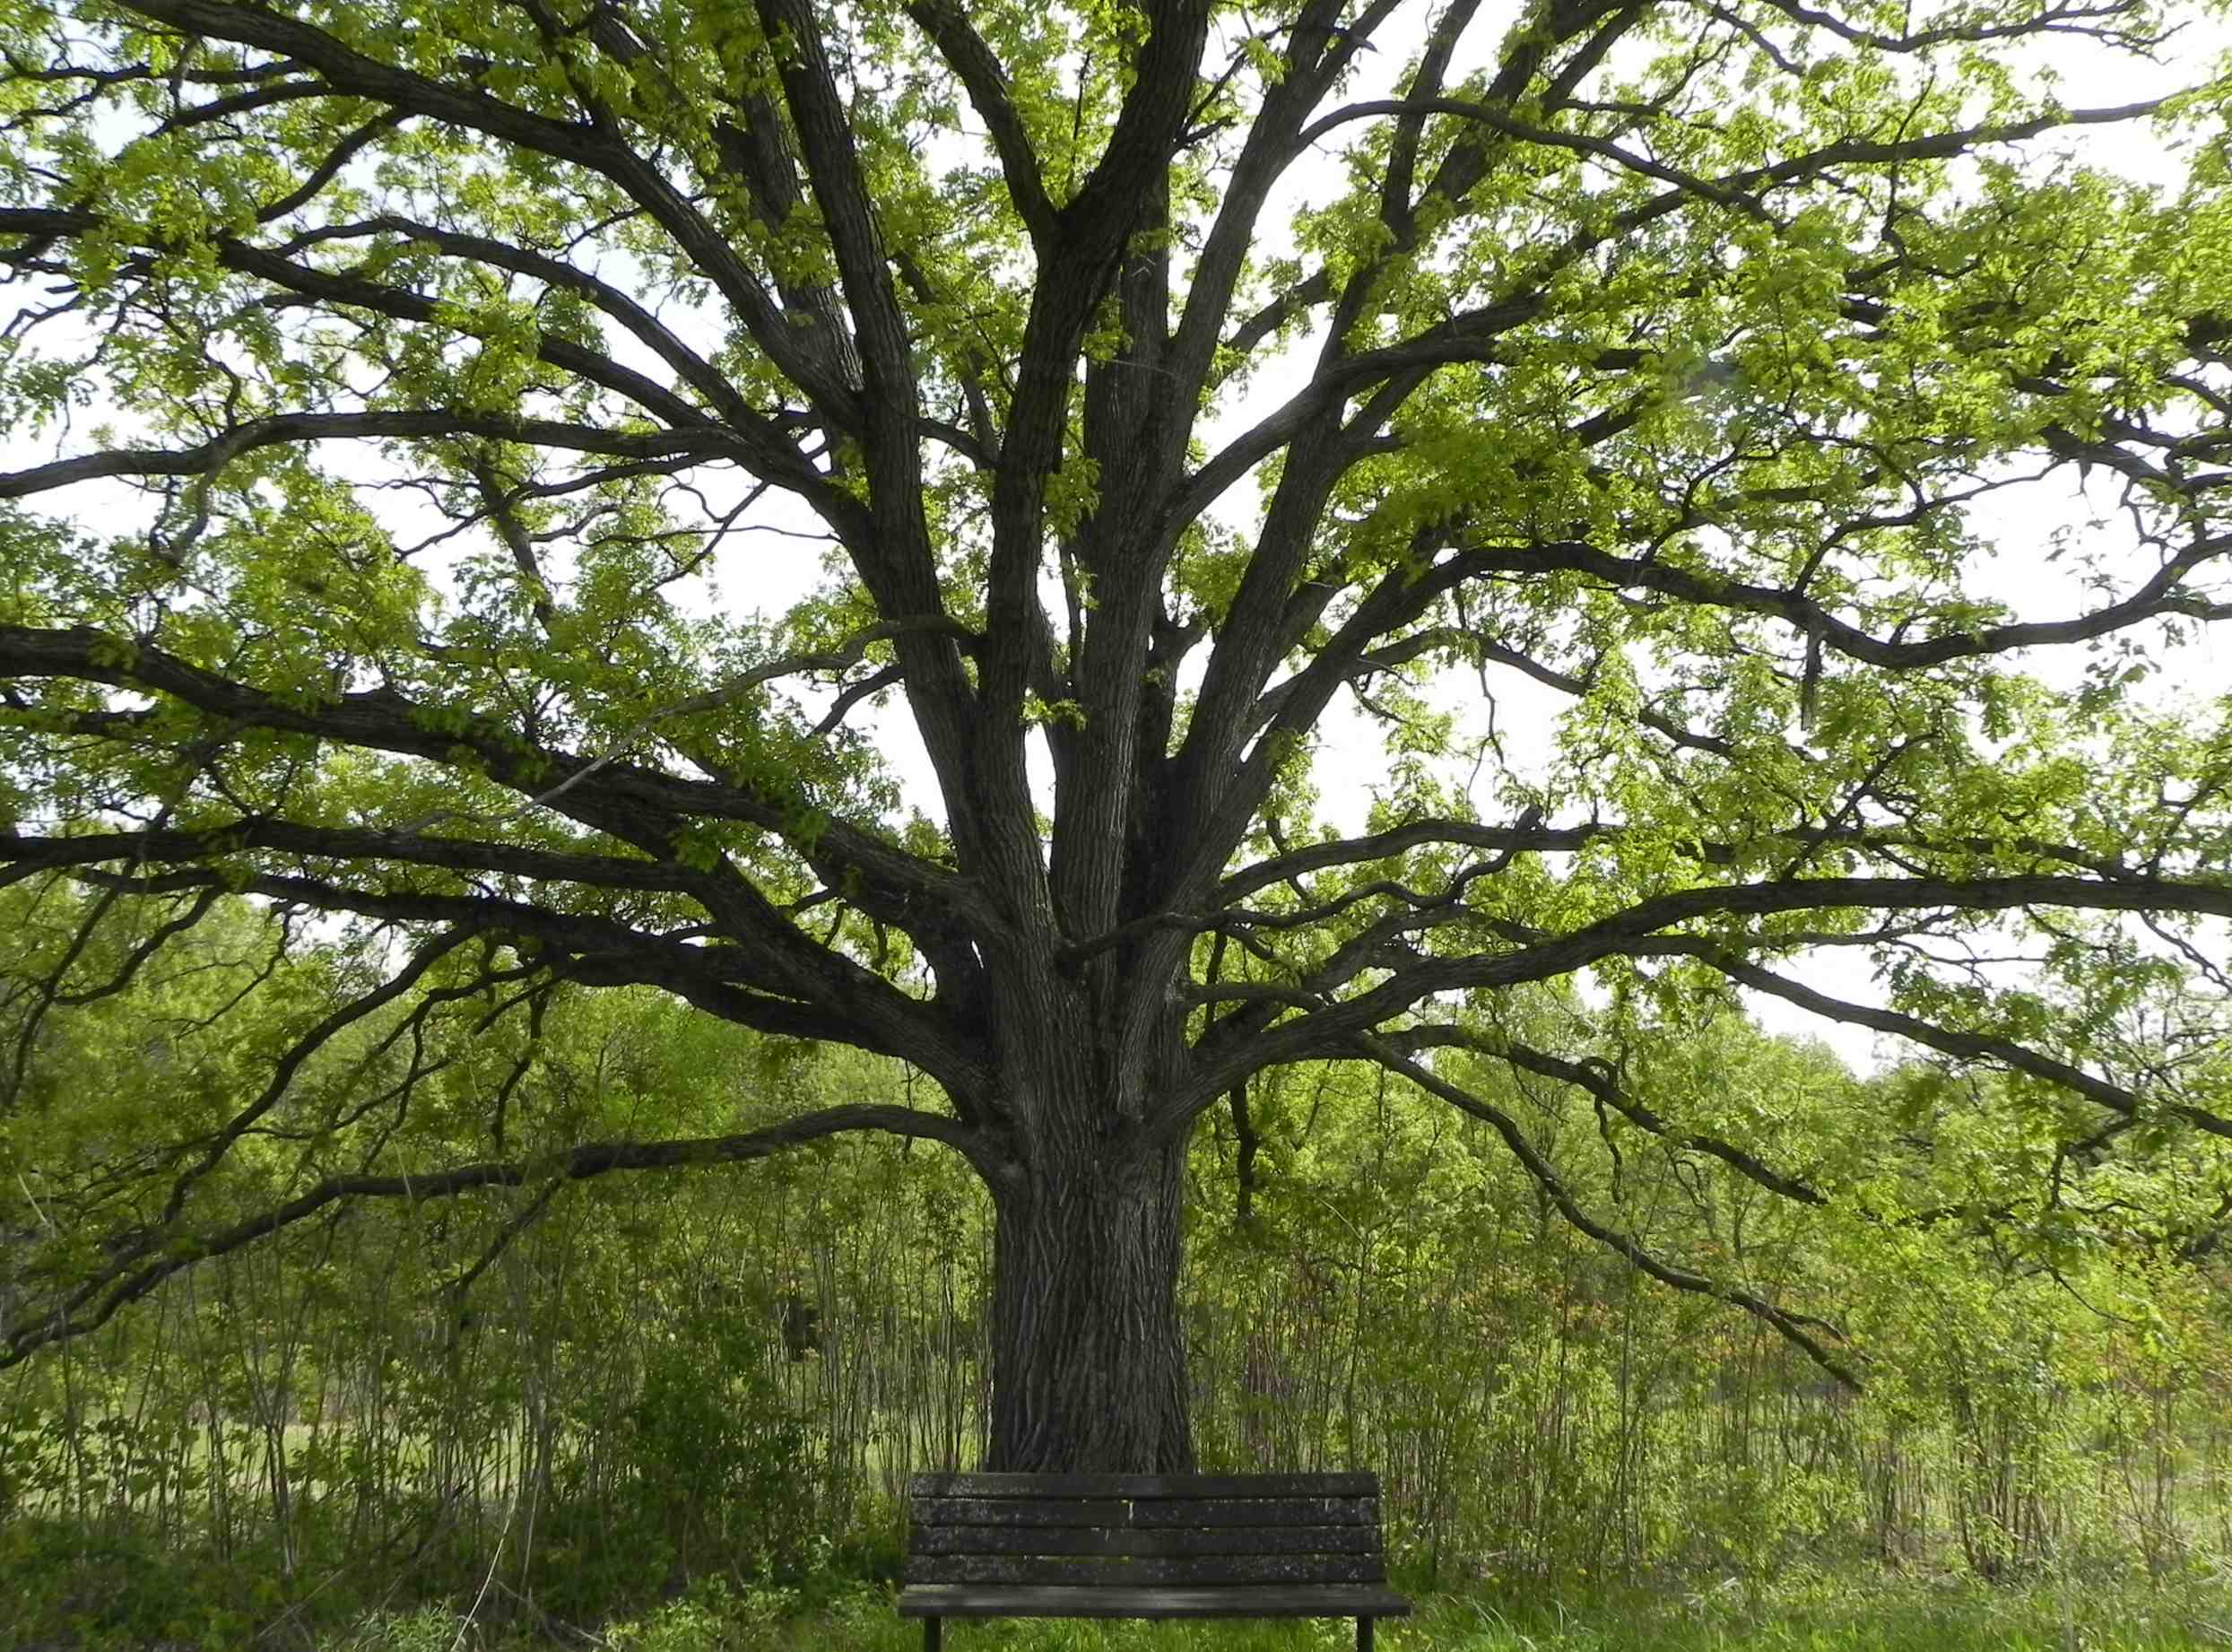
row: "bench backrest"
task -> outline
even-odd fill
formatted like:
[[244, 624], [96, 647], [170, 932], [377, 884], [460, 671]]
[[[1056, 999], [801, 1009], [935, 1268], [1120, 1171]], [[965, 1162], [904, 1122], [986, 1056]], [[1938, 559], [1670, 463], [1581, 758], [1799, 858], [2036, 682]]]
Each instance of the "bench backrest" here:
[[1385, 1579], [1377, 1476], [1369, 1473], [1225, 1476], [918, 1474], [911, 1480], [908, 1583], [953, 1584], [1200, 1586], [1379, 1583]]

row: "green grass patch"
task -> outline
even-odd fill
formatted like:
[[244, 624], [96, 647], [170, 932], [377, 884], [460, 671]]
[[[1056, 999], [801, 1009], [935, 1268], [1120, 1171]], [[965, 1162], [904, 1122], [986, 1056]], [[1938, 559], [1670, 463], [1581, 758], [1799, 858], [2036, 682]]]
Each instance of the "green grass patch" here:
[[[1381, 1624], [1382, 1652], [2189, 1652], [2232, 1647], [2232, 1576], [2200, 1573], [2158, 1587], [2048, 1581], [2015, 1588], [1915, 1576], [1793, 1575], [1767, 1584], [1424, 1597], [1414, 1618]], [[352, 1652], [430, 1652], [462, 1646], [494, 1652], [545, 1652], [562, 1645], [604, 1647], [611, 1652], [916, 1652], [920, 1625], [897, 1619], [887, 1590], [858, 1584], [838, 1587], [812, 1600], [784, 1588], [735, 1592], [716, 1584], [656, 1610], [571, 1635], [483, 1631], [442, 1608], [366, 1622], [333, 1646]], [[949, 1623], [948, 1652], [1333, 1652], [1353, 1646], [1351, 1624], [1345, 1621], [1156, 1623], [1014, 1621]]]

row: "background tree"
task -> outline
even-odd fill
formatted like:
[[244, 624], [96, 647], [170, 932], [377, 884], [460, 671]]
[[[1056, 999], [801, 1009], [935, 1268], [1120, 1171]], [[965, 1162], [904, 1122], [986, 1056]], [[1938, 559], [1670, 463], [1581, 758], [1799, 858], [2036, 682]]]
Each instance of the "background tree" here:
[[[945, 1143], [982, 1176], [995, 1211], [991, 1466], [1177, 1468], [1192, 1461], [1177, 1298], [1185, 1144], [1202, 1113], [1229, 1105], [1246, 1160], [1250, 1083], [1301, 1061], [1372, 1063], [1492, 1126], [1558, 1214], [1669, 1284], [1738, 1304], [1846, 1378], [1838, 1329], [1755, 1281], [1662, 1256], [1581, 1195], [1472, 1073], [1480, 1061], [1586, 1093], [1605, 1125], [1663, 1136], [1802, 1205], [1862, 1199], [1858, 1172], [1763, 1152], [1736, 1108], [1683, 1108], [1628, 1086], [1620, 1052], [1746, 988], [1994, 1069], [2056, 1124], [2053, 1189], [2176, 1134], [2228, 1136], [2210, 923], [2228, 914], [2226, 704], [2149, 709], [2145, 673], [2224, 614], [2232, 208], [2219, 83], [2122, 108], [2066, 107], [2029, 48], [2074, 34], [2100, 59], [2161, 48], [2176, 20], [2146, 4], [1884, 7], [1687, 1], [1241, 8], [525, 0], [505, 4], [15, 4], [0, 256], [28, 290], [4, 383], [18, 429], [61, 431], [64, 455], [0, 479], [79, 520], [9, 507], [3, 623], [9, 878], [74, 880], [95, 898], [17, 1010], [11, 1107], [39, 1109], [40, 1043], [239, 893], [353, 925], [360, 954], [274, 1045], [242, 1048], [237, 1096], [74, 1147], [0, 1196], [31, 1258], [4, 1333], [11, 1360], [95, 1327], [178, 1271], [353, 1197], [428, 1197], [769, 1152], [847, 1130]], [[476, 1091], [486, 1152], [405, 1172], [382, 1154], [424, 1077], [417, 1031], [472, 999], [533, 1023], [572, 989], [637, 985], [751, 1029], [899, 1056], [936, 1085], [938, 1104], [840, 1104], [743, 1133], [579, 1138], [516, 1114], [504, 1072]], [[1343, 691], [1388, 727], [1389, 781], [1360, 835], [1320, 827], [1307, 781], [1313, 736]], [[2084, 515], [2031, 614], [1989, 596], [1993, 506], [2024, 489]], [[2150, 117], [2194, 143], [2176, 199], [2081, 168], [2036, 141]], [[714, 593], [803, 524], [832, 546], [821, 587], [768, 627]], [[1515, 990], [1587, 971], [1602, 991], [1600, 1060], [1532, 1042]], [[274, 1129], [274, 1113], [370, 1043], [402, 1071], [315, 1130]], [[1546, 761], [1505, 752], [1499, 675], [1568, 699]], [[863, 708], [895, 693], [938, 813], [912, 813]], [[1806, 984], [1806, 958], [1872, 957], [1889, 998], [1863, 1004]], [[1281, 184], [1332, 153], [1339, 179], [1271, 256]], [[2207, 1205], [2127, 1219], [2148, 1243], [2194, 1246]], [[123, 481], [153, 505], [97, 532], [83, 514]], [[1271, 361], [1301, 364], [1295, 389], [1228, 418]], [[1480, 679], [1469, 715], [1437, 708], [1458, 667]], [[134, 421], [81, 439], [70, 415], [95, 404]], [[251, 1210], [225, 1194], [240, 1167], [270, 1197]], [[1212, 509], [1252, 479], [1244, 526]]]

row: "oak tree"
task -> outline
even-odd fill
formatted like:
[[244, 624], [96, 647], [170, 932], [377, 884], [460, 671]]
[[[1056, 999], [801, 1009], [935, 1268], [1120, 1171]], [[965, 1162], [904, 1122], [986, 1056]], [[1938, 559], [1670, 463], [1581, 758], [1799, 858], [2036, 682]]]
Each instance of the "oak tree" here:
[[[67, 1109], [36, 1087], [42, 1038], [250, 897], [308, 935], [347, 933], [359, 956], [277, 1047], [249, 1049], [223, 1115], [158, 1118], [0, 1189], [24, 1242], [71, 1230], [70, 1268], [21, 1269], [4, 1359], [87, 1333], [186, 1267], [356, 1198], [427, 1198], [767, 1154], [843, 1131], [897, 1132], [963, 1154], [994, 1209], [992, 1467], [1167, 1470], [1192, 1463], [1176, 1283], [1183, 1151], [1206, 1110], [1231, 1107], [1246, 1161], [1250, 1081], [1297, 1062], [1372, 1063], [1486, 1123], [1565, 1217], [1670, 1285], [1726, 1299], [1843, 1376], [1855, 1362], [1819, 1307], [1648, 1250], [1576, 1187], [1482, 1074], [1579, 1087], [1605, 1122], [1813, 1204], [1845, 1192], [1628, 1083], [1620, 1041], [1750, 994], [1904, 1039], [1952, 1073], [1991, 1068], [2050, 1121], [2055, 1187], [2170, 1138], [2231, 1137], [2213, 927], [2232, 911], [2227, 700], [2153, 691], [2232, 607], [2232, 209], [2223, 82], [2195, 63], [2149, 100], [2087, 100], [2095, 71], [2175, 61], [2195, 24], [2147, 0], [9, 0], [0, 10], [0, 263], [18, 296], [0, 383], [14, 446], [0, 486], [0, 878], [74, 893], [76, 932], [11, 999], [7, 1106]], [[382, 1155], [419, 1065], [307, 1128], [276, 1127], [335, 1051], [398, 1050], [440, 1005], [491, 991], [524, 1016], [621, 987], [655, 988], [741, 1027], [895, 1057], [934, 1085], [725, 1135], [578, 1141], [540, 1136], [498, 1082], [453, 1163], [404, 1170]], [[1368, 818], [1321, 820], [1311, 761], [1354, 714], [1385, 739]], [[2183, 147], [2184, 181], [2147, 187], [2087, 164], [2089, 143], [2134, 127]], [[1521, 996], [1581, 978], [1601, 1036], [1586, 1053], [1533, 1041]], [[285, 1195], [247, 1209], [216, 1193], [251, 1149]], [[771, 619], [754, 591], [803, 553], [821, 571]], [[1873, 994], [1823, 985], [1820, 959], [1865, 960]]]

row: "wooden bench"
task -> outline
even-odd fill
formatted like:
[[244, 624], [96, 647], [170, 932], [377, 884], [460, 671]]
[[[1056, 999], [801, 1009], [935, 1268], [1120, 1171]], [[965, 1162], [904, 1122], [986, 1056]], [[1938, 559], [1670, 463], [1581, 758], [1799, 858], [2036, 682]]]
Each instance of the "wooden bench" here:
[[1359, 1652], [1371, 1652], [1375, 1619], [1409, 1614], [1411, 1603], [1385, 1587], [1377, 1475], [1369, 1473], [1229, 1476], [918, 1474], [910, 1482], [910, 1533], [900, 1616], [925, 1620], [925, 1652], [939, 1652], [946, 1618], [1355, 1617]]

